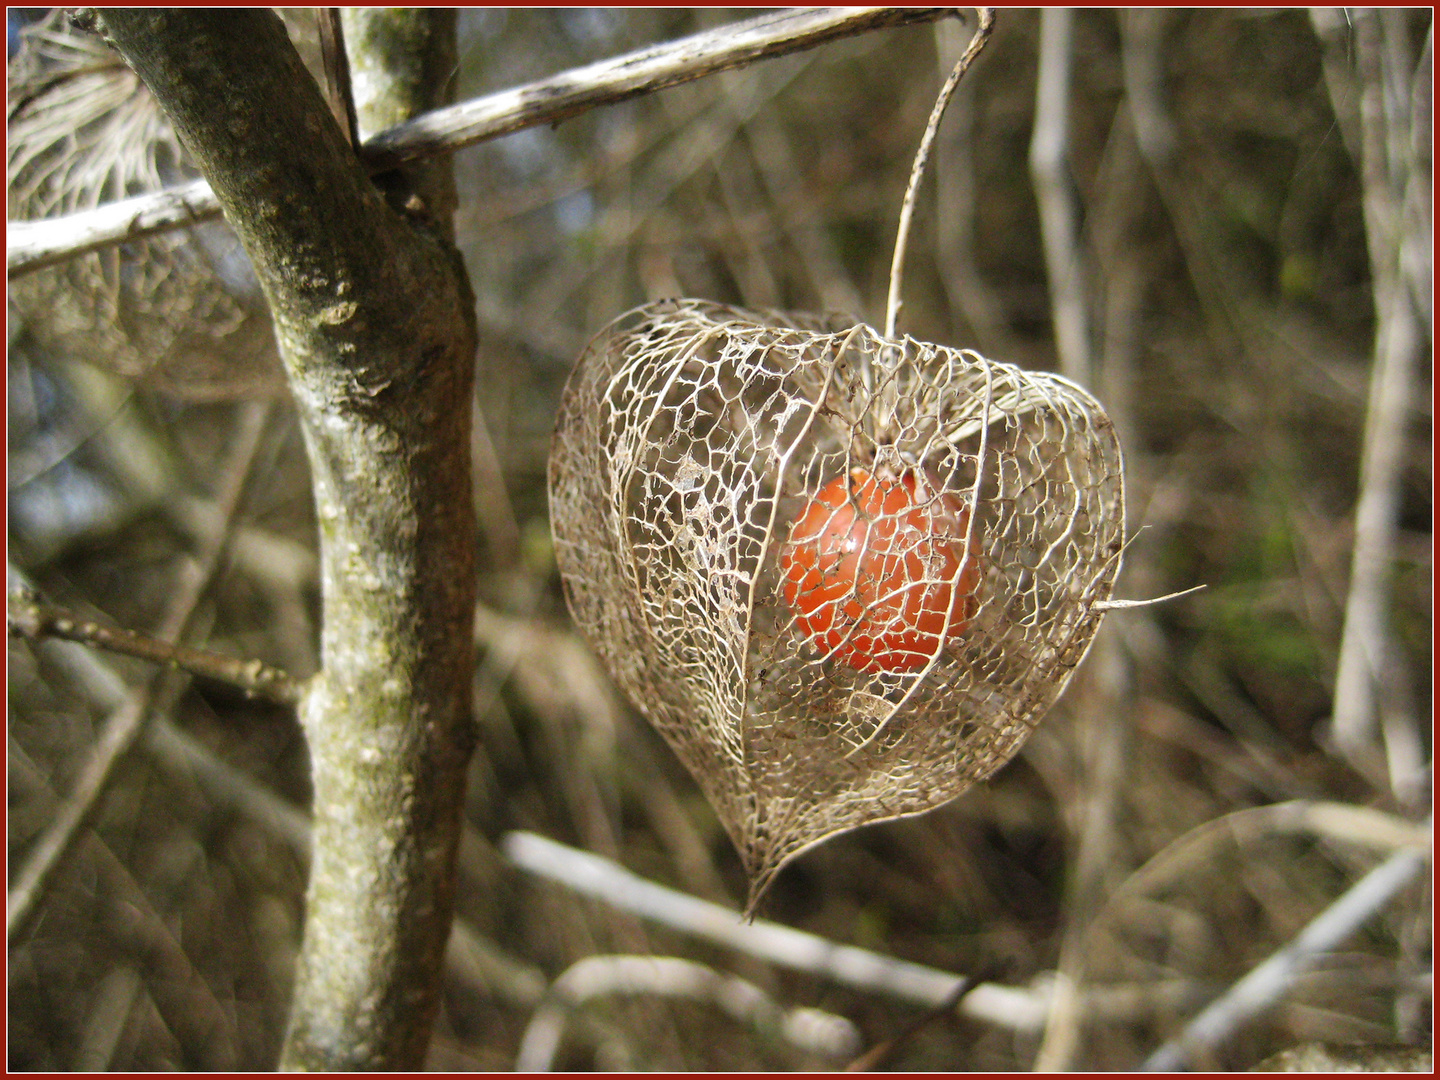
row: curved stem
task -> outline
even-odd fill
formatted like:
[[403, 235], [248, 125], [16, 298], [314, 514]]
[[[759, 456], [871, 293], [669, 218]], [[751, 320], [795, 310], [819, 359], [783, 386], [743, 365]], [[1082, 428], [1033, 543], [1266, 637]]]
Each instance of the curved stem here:
[[888, 339], [893, 339], [901, 301], [900, 296], [903, 269], [914, 205], [919, 184], [927, 164], [940, 121], [960, 81], [988, 40], [994, 24], [994, 8], [977, 8], [978, 25], [971, 42], [942, 87], [922, 137], [912, 168], [907, 189], [903, 198], [890, 274], [884, 335]]

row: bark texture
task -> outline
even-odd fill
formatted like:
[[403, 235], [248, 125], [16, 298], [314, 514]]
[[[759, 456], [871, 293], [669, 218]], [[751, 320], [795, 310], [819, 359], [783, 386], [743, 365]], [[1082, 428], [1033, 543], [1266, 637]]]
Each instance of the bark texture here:
[[452, 909], [453, 867], [466, 764], [472, 747], [470, 712], [475, 533], [468, 454], [474, 347], [473, 301], [457, 256], [429, 212], [448, 204], [433, 198], [433, 176], [408, 195], [403, 174], [387, 178], [388, 202], [368, 178], [273, 13], [265, 9], [109, 9], [89, 16], [155, 93], [249, 253], [268, 297], [311, 459], [320, 541], [323, 602], [322, 669], [306, 692], [299, 711], [313, 763], [315, 831], [305, 930], [283, 1068], [412, 1070], [422, 1064], [438, 999], [438, 977]]

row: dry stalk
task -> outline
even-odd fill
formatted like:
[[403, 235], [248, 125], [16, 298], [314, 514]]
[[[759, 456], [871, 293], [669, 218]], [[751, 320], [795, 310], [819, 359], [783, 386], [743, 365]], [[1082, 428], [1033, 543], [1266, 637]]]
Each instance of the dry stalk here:
[[[1417, 241], [1406, 214], [1407, 194], [1418, 168], [1411, 155], [1395, 149], [1410, 142], [1411, 124], [1407, 83], [1412, 74], [1402, 31], [1391, 30], [1392, 12], [1356, 12], [1353, 38], [1358, 69], [1360, 157], [1367, 241], [1370, 251], [1376, 321], [1373, 365], [1363, 446], [1350, 581], [1335, 680], [1332, 733], [1339, 750], [1362, 767], [1378, 726], [1386, 749], [1389, 786], [1403, 801], [1414, 802], [1424, 787], [1425, 760], [1419, 724], [1391, 679], [1399, 658], [1388, 615], [1406, 437], [1424, 333], [1405, 268], [1417, 261], [1406, 253]], [[1347, 111], [1347, 103], [1336, 99], [1335, 112]]]
[[837, 1060], [855, 1052], [861, 1042], [859, 1032], [848, 1019], [812, 1008], [784, 1009], [754, 984], [691, 961], [673, 957], [618, 955], [596, 955], [577, 962], [555, 979], [547, 996], [526, 1027], [516, 1059], [517, 1072], [550, 1072], [570, 1015], [595, 998], [618, 994], [687, 999], [709, 1003], [762, 1035], [776, 1035], [802, 1052]]
[[978, 23], [972, 40], [942, 87], [921, 138], [903, 200], [897, 230], [897, 237], [890, 272], [884, 335], [888, 338], [894, 338], [901, 301], [903, 270], [912, 216], [919, 185], [925, 170], [940, 122], [961, 79], [984, 47], [993, 29], [995, 12], [993, 8], [976, 8]]
[[1142, 1067], [1150, 1071], [1179, 1071], [1193, 1057], [1217, 1047], [1247, 1021], [1284, 996], [1297, 975], [1339, 945], [1425, 870], [1431, 858], [1428, 848], [1405, 848], [1395, 853], [1350, 888], [1291, 941], [1252, 970], [1186, 1025], [1181, 1033], [1151, 1054]]
[[[144, 687], [135, 691], [106, 721], [97, 741], [51, 825], [36, 842], [14, 875], [7, 899], [7, 938], [12, 942], [28, 926], [53, 875], [92, 818], [117, 766], [139, 739], [152, 712], [165, 713], [189, 684], [186, 676], [162, 670]], [[186, 564], [158, 632], [158, 637], [178, 640], [186, 637], [198, 604], [219, 570], [250, 470], [272, 408], [267, 403], [252, 403], [240, 408], [240, 422], [217, 486], [216, 502], [220, 511], [193, 564]]]

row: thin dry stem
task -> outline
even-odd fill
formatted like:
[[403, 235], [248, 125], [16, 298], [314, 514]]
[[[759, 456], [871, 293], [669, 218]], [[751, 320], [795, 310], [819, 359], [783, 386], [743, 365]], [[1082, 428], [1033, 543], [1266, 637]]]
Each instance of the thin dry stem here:
[[1297, 975], [1338, 946], [1424, 871], [1431, 857], [1428, 849], [1407, 848], [1392, 855], [1351, 887], [1290, 942], [1253, 969], [1190, 1022], [1179, 1035], [1159, 1048], [1145, 1061], [1143, 1068], [1150, 1071], [1178, 1071], [1194, 1056], [1213, 1049], [1231, 1036], [1241, 1025], [1280, 999], [1289, 990]]
[[12, 635], [35, 640], [51, 637], [80, 643], [145, 660], [161, 666], [179, 669], [234, 686], [248, 694], [279, 704], [293, 706], [299, 702], [302, 687], [286, 673], [258, 660], [248, 661], [205, 650], [169, 642], [129, 629], [102, 626], [67, 609], [11, 593], [7, 606], [7, 624]]
[[1075, 852], [1068, 874], [1071, 882], [1066, 903], [1065, 924], [1052, 999], [1043, 1039], [1033, 1067], [1036, 1072], [1070, 1071], [1081, 1043], [1082, 999], [1089, 955], [1085, 939], [1093, 918], [1104, 902], [1106, 882], [1118, 847], [1117, 820], [1132, 752], [1135, 682], [1133, 661], [1113, 624], [1100, 631], [1088, 669], [1089, 677], [1075, 706], [1082, 716], [1080, 745], [1086, 750], [1077, 766], [1081, 771], [1075, 818]]
[[1034, 128], [1030, 150], [1030, 167], [1039, 208], [1060, 371], [1083, 385], [1091, 385], [1093, 363], [1084, 264], [1080, 246], [1078, 200], [1068, 168], [1069, 144], [1069, 100], [1074, 12], [1069, 8], [1047, 7], [1041, 13], [1041, 36]]
[[[1411, 126], [1408, 95], [1396, 91], [1408, 87], [1410, 58], [1382, 37], [1382, 12], [1357, 12], [1354, 37], [1360, 92], [1361, 171], [1367, 239], [1370, 252], [1376, 320], [1373, 366], [1366, 420], [1349, 589], [1335, 680], [1332, 732], [1338, 749], [1353, 760], [1363, 760], [1380, 719], [1388, 757], [1391, 789], [1405, 801], [1416, 799], [1423, 784], [1424, 758], [1417, 721], [1387, 685], [1385, 678], [1399, 660], [1388, 613], [1408, 424], [1422, 342], [1422, 325], [1402, 269], [1406, 264], [1407, 226], [1404, 209], [1412, 169], [1408, 155], [1390, 152], [1396, 141], [1408, 142]], [[1334, 101], [1337, 114], [1347, 103]]]
[[[530, 833], [512, 832], [501, 843], [507, 858], [516, 865], [619, 908], [776, 965], [821, 976], [858, 989], [934, 1008], [952, 996], [962, 976], [834, 942], [763, 919], [745, 922], [739, 912], [677, 892], [641, 878], [613, 862]], [[1011, 1030], [1036, 1031], [1046, 1007], [1039, 993], [987, 982], [976, 987], [960, 1005], [963, 1014]]]
[[885, 338], [894, 338], [900, 305], [903, 270], [912, 216], [919, 185], [924, 173], [939, 124], [958, 84], [988, 40], [994, 25], [995, 8], [977, 8], [978, 25], [971, 42], [942, 87], [921, 138], [903, 200], [897, 230], [897, 236], [890, 272], [884, 334]]
[[535, 1012], [525, 1030], [516, 1059], [517, 1072], [550, 1071], [569, 1016], [592, 999], [617, 994], [687, 999], [711, 1004], [760, 1033], [775, 1033], [803, 1052], [835, 1059], [854, 1053], [860, 1043], [860, 1033], [848, 1019], [813, 1009], [784, 1009], [754, 984], [695, 962], [674, 957], [618, 955], [590, 956], [571, 966], [552, 983], [549, 996]]
[[[1145, 614], [1102, 628], [1072, 711], [1077, 720], [1077, 739], [1082, 751], [1076, 762], [1076, 788], [1060, 798], [1075, 836], [1073, 859], [1069, 868], [1063, 931], [1051, 1005], [1043, 1038], [1032, 1067], [1037, 1073], [1073, 1070], [1084, 1048], [1081, 1002], [1087, 982], [1093, 977], [1094, 957], [1088, 938], [1091, 925], [1105, 901], [1123, 845], [1123, 814], [1135, 755], [1134, 732], [1138, 710], [1137, 663], [1124, 632], [1149, 618]], [[1129, 237], [1138, 230], [1139, 201], [1134, 194], [1129, 169], [1107, 169], [1101, 176], [1105, 184], [1090, 236], [1102, 280], [1108, 282], [1103, 370], [1108, 413], [1122, 435], [1135, 429], [1129, 407], [1140, 336], [1144, 273]], [[1135, 159], [1130, 131], [1122, 119], [1113, 130], [1111, 142], [1120, 157]], [[1148, 601], [1101, 601], [1102, 609], [1148, 607]], [[1145, 531], [1139, 530], [1126, 540], [1125, 553]], [[1132, 460], [1127, 481], [1135, 474]]]
[[[188, 684], [188, 677], [162, 671], [108, 718], [75, 784], [47, 830], [39, 838], [16, 873], [7, 898], [7, 938], [12, 942], [29, 924], [52, 877], [92, 817], [114, 773], [115, 767], [134, 745], [152, 711], [165, 713]], [[269, 403], [251, 403], [240, 409], [240, 420], [228, 458], [221, 468], [215, 504], [220, 508], [217, 523], [191, 565], [187, 564], [164, 616], [158, 637], [181, 639], [187, 633], [199, 602], [223, 564], [222, 558], [250, 471], [271, 411]]]
[[[815, 975], [849, 987], [930, 1008], [941, 1006], [955, 994], [965, 977], [837, 942], [762, 919], [746, 922], [740, 912], [681, 893], [639, 877], [615, 862], [528, 832], [506, 833], [500, 845], [509, 861], [520, 868], [625, 911], [776, 966]], [[976, 985], [966, 991], [958, 1006], [959, 1014], [1008, 1031], [1038, 1033], [1047, 1013], [1051, 989], [1043, 979], [1028, 989], [979, 980]], [[1080, 1003], [1086, 1016], [1110, 1020], [1150, 1013], [1192, 998], [1192, 988], [1185, 982], [1152, 982], [1139, 986], [1123, 984], [1091, 988]]]

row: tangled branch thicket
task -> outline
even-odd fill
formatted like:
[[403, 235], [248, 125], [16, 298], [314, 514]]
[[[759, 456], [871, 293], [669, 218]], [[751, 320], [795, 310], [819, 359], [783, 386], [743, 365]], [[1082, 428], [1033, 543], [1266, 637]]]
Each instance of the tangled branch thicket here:
[[[1433, 479], [1429, 311], [1420, 306], [1412, 394], [1395, 427], [1393, 526], [1382, 561], [1384, 739], [1407, 737], [1423, 781], [1407, 796], [1372, 738], [1352, 758], [1330, 743], [1378, 316], [1365, 210], [1364, 146], [1414, 201], [1395, 227], [1429, 270], [1431, 13], [1424, 9], [1336, 13], [1322, 35], [1303, 10], [1082, 10], [1071, 17], [1068, 148], [1056, 172], [1080, 212], [1073, 241], [1096, 371], [1092, 385], [1124, 440], [1128, 521], [1122, 596], [1149, 597], [1207, 584], [1185, 601], [1107, 616], [1085, 665], [1008, 766], [934, 812], [834, 837], [774, 876], [761, 915], [807, 934], [818, 963], [795, 969], [571, 892], [506, 862], [504, 837], [524, 829], [624, 866], [630, 875], [737, 910], [749, 877], [724, 826], [675, 754], [627, 703], [572, 625], [550, 538], [546, 467], [562, 387], [587, 342], [619, 313], [681, 295], [750, 311], [843, 309], [853, 318], [781, 330], [745, 315], [727, 382], [708, 392], [758, 411], [733, 374], [744, 353], [778, 386], [782, 355], [745, 344], [757, 333], [819, 369], [859, 319], [880, 320], [905, 173], [938, 86], [971, 36], [955, 19], [831, 44], [483, 143], [455, 155], [458, 238], [475, 284], [480, 326], [474, 459], [483, 547], [475, 686], [480, 745], [472, 766], [445, 1003], [428, 1064], [450, 1070], [513, 1068], [533, 1016], [550, 1021], [555, 1068], [818, 1070], [843, 1065], [701, 995], [614, 989], [576, 1001], [565, 973], [603, 957], [679, 957], [756, 988], [780, 1010], [843, 1017], [872, 1049], [906, 1033], [928, 1005], [823, 974], [830, 942], [960, 976], [1006, 961], [1000, 1006], [931, 1022], [898, 1043], [889, 1064], [911, 1070], [1030, 1070], [1041, 1054], [1076, 1069], [1133, 1069], [1400, 849], [1429, 833]], [[7, 1062], [13, 1070], [259, 1069], [273, 1065], [285, 1024], [305, 889], [307, 762], [293, 714], [198, 679], [116, 770], [88, 833], [55, 875], [31, 932], [11, 943]], [[163, 278], [149, 303], [165, 313], [168, 255], [137, 244], [160, 260], [149, 277], [67, 268], [40, 304], [10, 293], [8, 554], [45, 597], [93, 621], [154, 633], [215, 523], [217, 488], [246, 408], [195, 398], [194, 385], [251, 392], [253, 369], [202, 364], [203, 348], [157, 368], [114, 335], [56, 338], [43, 323], [120, 310], [104, 290]], [[980, 448], [911, 432], [941, 474], [855, 457], [896, 443], [867, 420], [890, 408], [858, 379], [857, 398], [814, 420], [830, 444], [790, 470], [759, 578], [767, 653], [816, 703], [929, 692], [937, 624], [963, 652], [983, 647], [1003, 609], [1001, 508], [968, 517], [974, 492], [942, 471]], [[931, 177], [916, 201], [902, 328], [916, 336], [1034, 371], [1059, 366], [1038, 200], [1027, 158], [1035, 123], [1040, 17], [1007, 9], [938, 132]], [[303, 444], [280, 407], [255, 454], [230, 553], [197, 612], [195, 646], [309, 675], [318, 665], [315, 530]], [[1431, 1043], [1431, 892], [1412, 883], [1196, 1064], [1241, 1070], [1295, 1043]], [[9, 863], [13, 877], [57, 816], [118, 702], [153, 671], [72, 645], [9, 643]], [[733, 19], [711, 9], [480, 9], [461, 11], [460, 97], [499, 91]], [[851, 535], [864, 504], [900, 501], [875, 530], [877, 582], [913, 560], [940, 563], [889, 604], [831, 589], [823, 540]], [[742, 426], [693, 433], [693, 448], [760, 446]], [[728, 625], [707, 636], [735, 671], [756, 660]], [[1060, 984], [1071, 987], [1068, 1048], [1046, 1006]], [[58, 133], [83, 151], [103, 130], [78, 123]], [[683, 526], [687, 494], [655, 502]], [[696, 519], [692, 535], [709, 543], [720, 527]], [[888, 632], [909, 611], [921, 633]]]
[[[752, 875], [752, 905], [777, 869], [804, 848], [857, 825], [919, 813], [945, 803], [1007, 762], [1063, 689], [1094, 636], [1119, 567], [1124, 528], [1122, 457], [1112, 424], [1090, 395], [1066, 380], [915, 340], [887, 340], [865, 324], [828, 332], [798, 328], [796, 316], [762, 316], [697, 300], [644, 307], [605, 330], [583, 354], [562, 399], [550, 464], [551, 516], [560, 568], [574, 618], [624, 689], [673, 745], [716, 807]], [[816, 539], [799, 535], [807, 517], [823, 531], [842, 521], [833, 551], [808, 554]], [[817, 506], [815, 500], [847, 477], [853, 489]], [[866, 498], [882, 483], [893, 497]]]

